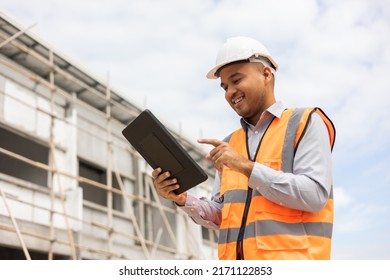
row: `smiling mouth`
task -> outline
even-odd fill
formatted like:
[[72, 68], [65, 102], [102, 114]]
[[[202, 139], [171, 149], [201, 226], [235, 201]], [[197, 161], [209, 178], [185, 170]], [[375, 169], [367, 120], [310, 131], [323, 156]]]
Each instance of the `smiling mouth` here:
[[235, 105], [236, 105], [241, 102], [244, 98], [245, 97], [242, 96], [235, 98], [230, 101]]

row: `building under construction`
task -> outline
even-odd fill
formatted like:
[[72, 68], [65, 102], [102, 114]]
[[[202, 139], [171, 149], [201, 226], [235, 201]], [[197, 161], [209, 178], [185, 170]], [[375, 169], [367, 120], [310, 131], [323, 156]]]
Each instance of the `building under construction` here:
[[[172, 203], [159, 197], [154, 190], [150, 167], [122, 136], [121, 131], [143, 110], [123, 98], [121, 94], [111, 89], [109, 81], [101, 81], [32, 34], [29, 29], [0, 11], [0, 259], [216, 259], [216, 232], [198, 226]], [[204, 160], [204, 153], [177, 132], [170, 130], [180, 143], [209, 175], [209, 180], [191, 190], [198, 196], [209, 196], [214, 175], [213, 166]]]

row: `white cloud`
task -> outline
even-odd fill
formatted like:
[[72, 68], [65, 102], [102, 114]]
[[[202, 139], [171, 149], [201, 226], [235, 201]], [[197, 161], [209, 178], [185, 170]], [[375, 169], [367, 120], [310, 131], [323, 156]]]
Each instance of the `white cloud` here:
[[333, 191], [334, 191], [335, 202], [335, 207], [336, 209], [340, 207], [348, 207], [353, 202], [353, 198], [352, 197], [345, 188], [339, 187], [334, 187]]
[[334, 225], [335, 223], [335, 235], [339, 234], [356, 233], [364, 231], [373, 227], [377, 220], [372, 217], [381, 216], [385, 213], [389, 212], [389, 208], [367, 201], [359, 201], [359, 192], [353, 193], [353, 189], [342, 187], [334, 187], [334, 196], [335, 218]]
[[[378, 228], [378, 217], [385, 217], [389, 213], [389, 209], [383, 206], [373, 204], [369, 202], [365, 203], [358, 202], [345, 209], [341, 210], [336, 208], [335, 213], [335, 227], [334, 229], [335, 235], [342, 234], [359, 234]], [[379, 225], [384, 222], [383, 221], [379, 223]]]

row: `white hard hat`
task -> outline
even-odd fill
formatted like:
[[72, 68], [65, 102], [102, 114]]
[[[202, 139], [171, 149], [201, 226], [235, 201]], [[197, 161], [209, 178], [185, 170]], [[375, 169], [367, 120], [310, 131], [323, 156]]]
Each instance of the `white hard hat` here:
[[207, 78], [212, 79], [217, 79], [219, 76], [218, 71], [224, 66], [233, 62], [241, 61], [246, 60], [249, 62], [261, 62], [266, 66], [270, 67], [273, 73], [278, 69], [278, 65], [271, 56], [270, 54], [263, 44], [251, 38], [247, 37], [235, 37], [229, 38], [226, 42], [221, 48], [218, 53], [216, 61], [216, 66], [210, 70], [207, 74]]

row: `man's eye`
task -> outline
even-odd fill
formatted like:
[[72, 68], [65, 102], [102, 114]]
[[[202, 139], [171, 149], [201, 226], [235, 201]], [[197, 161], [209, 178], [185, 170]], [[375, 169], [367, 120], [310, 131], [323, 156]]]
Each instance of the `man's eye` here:
[[236, 79], [238, 80], [234, 80], [233, 83], [234, 84], [238, 84], [239, 83], [241, 79]]

